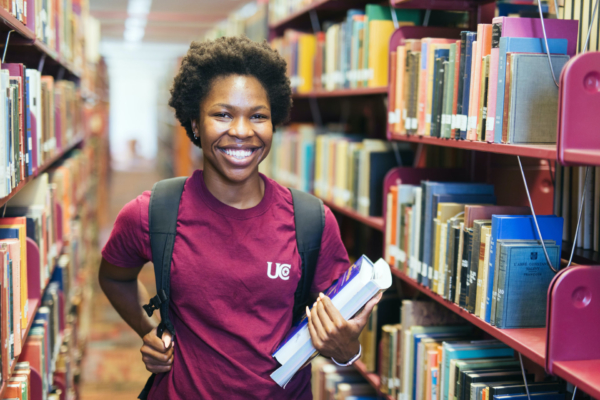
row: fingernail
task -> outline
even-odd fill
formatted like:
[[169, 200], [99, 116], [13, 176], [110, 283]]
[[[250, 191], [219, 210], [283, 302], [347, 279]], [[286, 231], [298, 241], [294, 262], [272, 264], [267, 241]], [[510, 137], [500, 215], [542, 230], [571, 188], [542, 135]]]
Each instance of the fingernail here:
[[316, 301], [313, 305], [314, 308], [317, 304], [317, 303]]
[[169, 348], [169, 347], [171, 343], [171, 337], [167, 335], [163, 337], [163, 341], [165, 348]]
[[319, 293], [319, 298], [323, 299], [324, 297], [325, 299], [325, 295], [323, 293]]
[[306, 314], [309, 319], [310, 317], [310, 311], [307, 305], [306, 308]]

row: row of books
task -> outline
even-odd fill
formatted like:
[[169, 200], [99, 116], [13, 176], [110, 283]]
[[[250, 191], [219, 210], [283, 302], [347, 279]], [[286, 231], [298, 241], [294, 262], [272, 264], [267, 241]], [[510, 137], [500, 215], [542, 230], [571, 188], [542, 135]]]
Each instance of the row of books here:
[[317, 357], [311, 361], [312, 380], [311, 380], [313, 400], [378, 400], [383, 399], [377, 393], [376, 389], [368, 383], [360, 373], [353, 367], [341, 367], [334, 364], [329, 360], [323, 357]]
[[[554, 274], [547, 262], [529, 207], [495, 206], [494, 186], [488, 184], [422, 181], [420, 185], [399, 184], [391, 187], [387, 195], [386, 232], [386, 259], [409, 276], [438, 294], [499, 328], [544, 327], [546, 320], [546, 293]], [[537, 215], [539, 226], [553, 268], [558, 269], [560, 265], [563, 228], [563, 218], [552, 215]]]
[[[415, 134], [436, 137], [498, 143], [555, 143], [558, 105], [558, 90], [553, 81], [539, 19], [507, 17], [496, 17], [491, 24], [478, 24], [477, 32], [461, 31], [460, 40], [440, 38], [409, 39], [395, 49], [391, 49], [391, 67], [389, 115], [388, 121], [390, 131], [399, 134]], [[574, 55], [577, 43], [578, 20], [547, 20], [548, 46], [556, 79], [569, 58]]]
[[76, 86], [73, 82], [64, 80], [55, 81], [52, 76], [42, 76], [40, 72], [34, 69], [28, 69], [22, 64], [3, 64], [0, 73], [0, 127], [0, 197], [5, 197], [26, 178], [37, 174], [39, 168], [73, 141], [81, 129], [81, 104]]
[[85, 55], [85, 43], [89, 20], [89, 6], [87, 0], [71, 0], [67, 1], [55, 0], [34, 0], [26, 1], [22, 0], [12, 1], [4, 0], [0, 5], [33, 32], [38, 39], [59, 55], [62, 59], [75, 64], [78, 70], [83, 67]]
[[[470, 325], [462, 325], [458, 316], [435, 302], [427, 301], [403, 300], [399, 315], [401, 323], [381, 325], [369, 324], [361, 337], [363, 345], [371, 330], [378, 329], [380, 340], [375, 352], [367, 351], [363, 357], [367, 365], [376, 363], [380, 381], [380, 391], [394, 398], [405, 400], [491, 400], [528, 399], [520, 365], [513, 350], [497, 340], [480, 340]], [[566, 386], [564, 381], [536, 382], [533, 374], [525, 373], [532, 398], [565, 400]]]
[[422, 22], [421, 10], [401, 10], [374, 4], [367, 4], [365, 10], [349, 9], [343, 22], [334, 24], [330, 23], [324, 24], [322, 31], [311, 34], [287, 29], [283, 37], [272, 39], [271, 44], [286, 59], [292, 87], [299, 93], [307, 93], [312, 91], [364, 87], [384, 87], [388, 84], [389, 40], [395, 28], [392, 19], [393, 12], [400, 26], [418, 25]]
[[[29, 340], [23, 336], [35, 310], [29, 308], [35, 305], [45, 287], [47, 292], [41, 296], [42, 305], [49, 305], [48, 300], [58, 290], [62, 293], [60, 302], [62, 309], [54, 311], [54, 315], [66, 315], [71, 309], [71, 297], [78, 270], [81, 263], [82, 252], [89, 251], [80, 221], [76, 221], [77, 207], [83, 198], [90, 173], [90, 152], [77, 150], [68, 158], [47, 173], [43, 173], [29, 183], [12, 198], [6, 208], [6, 217], [0, 219], [0, 263], [1, 289], [0, 315], [2, 383], [10, 378], [11, 366], [23, 359]], [[54, 333], [50, 340], [58, 342], [56, 326], [53, 322]], [[37, 332], [32, 327], [30, 336]], [[35, 328], [38, 315], [33, 320]], [[59, 302], [53, 300], [57, 308]], [[56, 342], [54, 348], [61, 347]]]
[[275, 135], [269, 157], [261, 164], [261, 171], [284, 185], [309, 192], [313, 191], [316, 196], [340, 206], [351, 208], [366, 216], [382, 216], [383, 178], [390, 169], [399, 165], [399, 160], [412, 163], [412, 152], [403, 146], [404, 151], [395, 150], [389, 141], [365, 138], [361, 135], [339, 134], [335, 133], [317, 134], [314, 126], [306, 124], [298, 124], [286, 128]]
[[[557, 162], [554, 177], [555, 185], [554, 214], [563, 217], [565, 221], [562, 240], [572, 244], [578, 222], [579, 208], [581, 204], [582, 196], [585, 192], [585, 199], [581, 216], [581, 222], [575, 247], [586, 250], [600, 251], [600, 167], [563, 167]], [[589, 169], [586, 183], [586, 168]]]
[[269, 24], [274, 24], [281, 20], [302, 9], [317, 1], [318, 0], [269, 0], [268, 5], [268, 18]]

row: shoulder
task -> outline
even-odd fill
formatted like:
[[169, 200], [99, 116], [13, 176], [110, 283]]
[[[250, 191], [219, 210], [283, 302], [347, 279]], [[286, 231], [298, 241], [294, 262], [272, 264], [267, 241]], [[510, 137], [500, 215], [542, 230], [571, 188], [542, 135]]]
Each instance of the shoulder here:
[[146, 191], [126, 204], [119, 213], [115, 225], [135, 226], [140, 227], [147, 231], [148, 229], [148, 209], [151, 195], [151, 191]]

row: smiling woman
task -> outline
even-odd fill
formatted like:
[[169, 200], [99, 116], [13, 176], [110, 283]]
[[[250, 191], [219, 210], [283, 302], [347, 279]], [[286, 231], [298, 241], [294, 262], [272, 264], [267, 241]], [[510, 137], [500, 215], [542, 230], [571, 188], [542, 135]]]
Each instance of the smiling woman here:
[[[296, 240], [296, 223], [307, 215], [295, 215], [295, 200], [290, 191], [258, 172], [258, 165], [270, 151], [275, 126], [285, 121], [291, 106], [291, 91], [284, 60], [265, 43], [259, 44], [244, 38], [224, 38], [192, 45], [173, 84], [170, 103], [193, 143], [203, 148], [205, 169], [197, 171], [185, 181], [179, 205], [170, 271], [169, 323], [161, 325], [143, 311], [142, 306], [149, 302], [147, 290], [137, 278], [142, 266], [152, 258], [149, 222], [150, 192], [144, 193], [123, 207], [104, 250], [99, 279], [102, 289], [121, 316], [143, 339], [142, 360], [155, 377], [148, 385], [150, 399], [311, 399], [310, 368], [300, 370], [284, 390], [269, 377], [278, 366], [272, 354], [291, 327], [294, 308], [304, 308], [309, 291], [316, 302], [309, 321], [313, 345], [324, 355], [343, 363], [355, 359], [360, 352], [358, 338], [377, 299], [368, 303], [362, 312], [349, 321], [344, 320], [328, 298], [318, 294], [326, 289], [349, 267], [348, 256], [341, 240], [339, 228], [331, 211], [312, 198], [310, 204], [318, 206], [321, 233], [317, 258], [307, 270]], [[160, 298], [155, 297], [152, 304], [161, 304]]]

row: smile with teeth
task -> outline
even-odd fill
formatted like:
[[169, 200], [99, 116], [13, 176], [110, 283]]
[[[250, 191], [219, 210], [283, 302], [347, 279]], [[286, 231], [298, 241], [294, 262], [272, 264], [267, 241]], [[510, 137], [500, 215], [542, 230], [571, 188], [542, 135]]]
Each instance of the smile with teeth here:
[[242, 160], [252, 155], [256, 149], [237, 149], [223, 148], [219, 148], [220, 151], [239, 160]]

